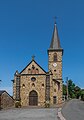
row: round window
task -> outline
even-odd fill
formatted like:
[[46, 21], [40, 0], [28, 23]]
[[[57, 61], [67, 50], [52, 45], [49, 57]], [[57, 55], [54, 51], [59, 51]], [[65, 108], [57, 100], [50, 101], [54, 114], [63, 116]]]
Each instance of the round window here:
[[34, 82], [36, 79], [37, 78], [33, 77], [30, 79]]

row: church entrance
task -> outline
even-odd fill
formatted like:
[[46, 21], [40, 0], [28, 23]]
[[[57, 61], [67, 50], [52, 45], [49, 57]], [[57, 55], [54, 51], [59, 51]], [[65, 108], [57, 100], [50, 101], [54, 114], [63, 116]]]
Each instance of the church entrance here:
[[32, 106], [37, 106], [38, 104], [38, 96], [37, 92], [33, 90], [33, 92], [32, 90], [29, 94], [29, 105]]

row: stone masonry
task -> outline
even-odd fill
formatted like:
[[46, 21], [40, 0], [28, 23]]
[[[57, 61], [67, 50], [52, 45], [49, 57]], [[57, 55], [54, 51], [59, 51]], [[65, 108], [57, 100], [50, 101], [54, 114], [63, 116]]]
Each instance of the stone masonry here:
[[45, 107], [46, 105], [51, 106], [55, 106], [62, 103], [62, 61], [63, 49], [61, 47], [59, 39], [58, 32], [56, 24], [55, 24], [52, 38], [51, 42], [50, 47], [48, 50], [48, 72], [47, 72], [34, 60], [34, 56], [31, 61], [20, 73], [17, 71], [15, 72], [13, 84], [13, 97], [15, 101], [16, 102], [20, 102], [21, 106], [36, 106]]
[[5, 91], [0, 91], [1, 95], [0, 93], [0, 106], [1, 110], [3, 108], [9, 108], [14, 106], [14, 101], [12, 97]]

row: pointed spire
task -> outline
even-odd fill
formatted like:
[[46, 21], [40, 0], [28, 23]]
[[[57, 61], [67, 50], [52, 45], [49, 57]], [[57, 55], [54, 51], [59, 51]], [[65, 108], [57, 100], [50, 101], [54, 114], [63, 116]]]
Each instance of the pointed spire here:
[[56, 22], [57, 21], [55, 21], [53, 34], [50, 46], [49, 50], [50, 49], [55, 49], [53, 50], [57, 49], [55, 50], [60, 49], [61, 49], [60, 42], [59, 38], [58, 33]]

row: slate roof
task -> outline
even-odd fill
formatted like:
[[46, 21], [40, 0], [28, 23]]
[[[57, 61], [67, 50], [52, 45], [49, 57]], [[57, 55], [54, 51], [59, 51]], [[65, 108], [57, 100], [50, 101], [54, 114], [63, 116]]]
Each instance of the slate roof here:
[[4, 90], [0, 90], [0, 96], [5, 92], [7, 91]]
[[10, 93], [6, 92], [6, 90], [0, 90], [0, 97], [4, 92], [8, 94], [9, 98], [10, 96], [13, 100], [13, 97], [10, 95], [9, 94]]
[[50, 49], [55, 49], [53, 50], [57, 49], [55, 50], [60, 49], [61, 49], [60, 40], [59, 39], [57, 27], [56, 22], [54, 25], [54, 29], [52, 38], [50, 46], [49, 50]]

